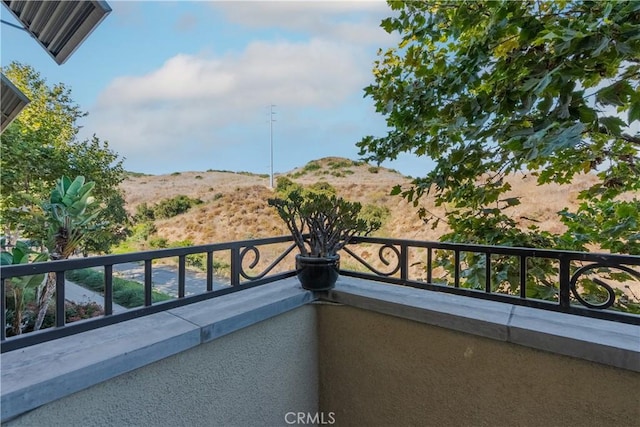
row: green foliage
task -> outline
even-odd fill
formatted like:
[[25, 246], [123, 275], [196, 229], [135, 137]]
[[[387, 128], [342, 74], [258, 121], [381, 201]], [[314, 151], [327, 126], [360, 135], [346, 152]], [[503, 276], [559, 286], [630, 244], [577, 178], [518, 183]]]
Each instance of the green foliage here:
[[[95, 186], [94, 182], [85, 182], [84, 176], [78, 176], [72, 181], [68, 177], [64, 176], [58, 180], [47, 201], [42, 204], [42, 209], [44, 213], [44, 222], [47, 227], [47, 233], [46, 244], [49, 251], [49, 257], [53, 260], [61, 260], [68, 259], [75, 251], [80, 249], [85, 242], [86, 236], [95, 228], [95, 219], [100, 213], [99, 207], [90, 212], [90, 207], [95, 202], [92, 191]], [[45, 282], [39, 287], [37, 297], [38, 314], [33, 330], [39, 330], [42, 325], [56, 286], [56, 278], [55, 273], [49, 273]]]
[[[65, 302], [65, 317], [67, 323], [99, 316], [105, 314], [101, 306], [94, 302], [81, 303], [71, 302]], [[36, 307], [32, 302], [25, 305], [25, 310], [22, 314], [23, 323], [22, 324], [22, 333], [31, 332], [34, 330], [36, 315], [35, 311]], [[55, 307], [50, 307], [44, 317], [42, 328], [49, 328], [55, 326]], [[7, 305], [6, 319], [8, 324], [12, 324], [16, 321], [15, 316], [17, 312], [9, 301]], [[13, 336], [17, 335], [13, 329], [7, 331], [7, 336]], [[12, 293], [11, 288], [8, 293]]]
[[62, 84], [50, 86], [32, 67], [13, 62], [2, 70], [22, 92], [28, 96], [31, 102], [1, 135], [2, 153], [0, 160], [0, 182], [3, 194], [0, 200], [0, 216], [6, 231], [18, 232], [25, 237], [44, 242], [46, 238], [46, 228], [39, 207], [42, 200], [46, 199], [51, 188], [60, 176], [83, 176], [88, 180], [96, 183], [95, 197], [106, 207], [96, 219], [96, 234], [88, 236], [85, 247], [90, 251], [106, 252], [109, 246], [124, 238], [122, 230], [127, 224], [127, 217], [119, 184], [126, 176], [120, 157], [110, 150], [107, 143], [94, 136], [89, 140], [81, 141], [75, 140], [79, 127], [76, 122], [85, 115], [72, 100], [70, 90]]
[[[116, 277], [113, 277], [113, 302], [128, 308], [132, 308], [140, 306], [144, 304], [144, 287], [141, 283]], [[83, 286], [96, 292], [104, 293], [104, 274], [98, 271], [91, 269], [82, 269], [80, 270], [67, 271], [65, 277], [67, 279], [83, 285]], [[169, 295], [153, 290], [152, 293], [152, 302], [162, 302], [173, 298]]]
[[358, 163], [348, 159], [341, 159], [337, 160], [332, 160], [327, 163], [328, 167], [333, 170], [348, 168], [349, 167], [358, 165]]
[[[418, 214], [435, 228], [444, 219], [450, 231], [441, 240], [485, 244], [584, 250], [593, 246], [613, 252], [640, 254], [638, 198], [626, 202], [623, 195], [640, 191], [640, 136], [628, 134], [631, 124], [640, 120], [640, 9], [636, 2], [601, 1], [591, 2], [477, 1], [455, 1], [389, 2], [395, 16], [382, 20], [382, 28], [401, 37], [397, 47], [380, 52], [373, 71], [375, 82], [365, 89], [365, 94], [374, 100], [377, 111], [386, 117], [389, 132], [383, 137], [368, 136], [358, 143], [362, 155], [379, 163], [407, 152], [433, 159], [436, 165], [426, 176], [414, 179], [409, 187], [396, 186], [392, 191], [418, 206], [421, 197], [432, 196], [435, 205], [446, 208], [446, 218], [436, 217], [422, 207]], [[512, 189], [505, 177], [523, 172], [536, 176], [538, 184], [569, 184], [577, 174], [592, 173], [600, 180], [579, 194], [580, 205], [574, 212], [566, 208], [559, 214], [568, 231], [556, 236], [534, 227], [522, 229], [514, 219], [520, 200], [519, 195], [505, 197]], [[554, 298], [557, 271], [550, 261], [536, 261], [532, 268], [531, 297]], [[518, 260], [507, 257], [491, 260], [496, 272], [495, 288], [512, 291]], [[460, 274], [466, 287], [479, 287], [483, 279], [483, 259], [469, 253]], [[438, 265], [452, 273], [451, 255], [441, 255]], [[602, 288], [586, 286], [583, 291], [595, 294]]]
[[125, 171], [126, 176], [131, 177], [139, 177], [152, 176], [150, 175], [145, 173], [130, 171]]
[[640, 200], [635, 198], [630, 201], [594, 200], [586, 200], [581, 203], [575, 213], [569, 212], [566, 208], [560, 212], [562, 222], [567, 226], [568, 230], [561, 238], [569, 239], [570, 243], [563, 244], [582, 250], [587, 250], [587, 245], [596, 242], [600, 242], [601, 248], [614, 252], [621, 253], [640, 254]]
[[155, 220], [155, 216], [154, 209], [148, 206], [147, 202], [144, 202], [136, 206], [134, 217], [134, 221], [139, 222], [144, 222], [151, 221]]
[[126, 239], [131, 232], [129, 227], [131, 222], [124, 207], [126, 203], [122, 192], [118, 191], [110, 194], [105, 194], [95, 187], [94, 193], [101, 203], [95, 205], [90, 208], [92, 212], [96, 213], [91, 230], [85, 236], [83, 248], [85, 254], [90, 253], [98, 254], [103, 253], [110, 253], [113, 246]]
[[90, 229], [90, 223], [95, 219], [99, 212], [89, 213], [88, 209], [95, 201], [91, 193], [95, 185], [94, 181], [85, 183], [84, 177], [78, 176], [72, 182], [68, 177], [64, 176], [57, 181], [55, 188], [52, 191], [48, 201], [43, 204], [42, 208], [45, 214], [45, 220], [48, 226], [48, 234], [47, 245], [52, 259], [66, 259], [79, 248], [85, 235]]
[[321, 169], [321, 165], [317, 162], [315, 161], [311, 161], [306, 164], [303, 169], [306, 172], [310, 172]]
[[336, 194], [336, 190], [332, 185], [325, 181], [319, 181], [313, 184], [312, 184], [307, 187], [306, 191], [311, 192], [318, 194], [334, 195]]
[[200, 199], [194, 199], [184, 195], [179, 195], [170, 199], [163, 200], [154, 206], [154, 213], [157, 218], [170, 218], [186, 212], [193, 206], [203, 203]]
[[149, 240], [149, 246], [154, 249], [161, 249], [168, 248], [169, 244], [168, 239], [161, 237], [157, 237]]
[[375, 167], [373, 166], [368, 168], [368, 171], [373, 174], [377, 174], [379, 172], [380, 168], [379, 167]]
[[[26, 326], [23, 322], [25, 306], [25, 300], [28, 295], [33, 297], [37, 288], [43, 283], [45, 274], [39, 274], [37, 275], [15, 277], [7, 280], [7, 284], [11, 290], [13, 297], [12, 315], [10, 321], [8, 319], [6, 323], [11, 325], [11, 330], [13, 335], [18, 335], [22, 333]], [[0, 252], [0, 266], [24, 264], [31, 262], [41, 262], [47, 260], [48, 256], [46, 253], [39, 253], [31, 250], [25, 242], [18, 241], [11, 252]]]
[[359, 217], [364, 220], [368, 222], [374, 222], [378, 223], [382, 226], [390, 216], [390, 211], [388, 207], [384, 206], [374, 205], [370, 204], [364, 206], [361, 211]]
[[296, 190], [300, 190], [304, 187], [302, 185], [295, 183], [290, 179], [284, 176], [279, 176], [276, 180], [276, 185], [275, 189], [278, 194], [282, 196], [285, 196], [291, 192]]
[[345, 177], [345, 176], [354, 174], [355, 172], [349, 169], [343, 169], [345, 170], [337, 171], [331, 171], [331, 175], [337, 177]]
[[294, 178], [297, 178], [311, 172], [316, 171], [322, 168], [322, 166], [316, 161], [312, 161], [308, 163], [301, 169], [301, 170], [290, 175]]
[[[491, 244], [505, 244], [513, 236], [501, 237], [500, 230], [517, 228], [509, 213], [520, 203], [517, 197], [505, 198], [503, 194], [511, 189], [505, 178], [507, 174], [526, 170], [537, 176], [539, 184], [570, 182], [576, 174], [590, 172], [598, 173], [600, 182], [580, 195], [595, 208], [625, 192], [640, 190], [639, 137], [625, 134], [627, 125], [640, 119], [640, 102], [638, 53], [640, 49], [640, 12], [635, 2], [553, 2], [426, 1], [422, 2], [390, 2], [397, 16], [383, 20], [383, 28], [402, 37], [398, 47], [382, 52], [374, 68], [375, 83], [364, 90], [375, 102], [377, 111], [385, 115], [390, 132], [382, 138], [366, 137], [358, 144], [363, 155], [379, 162], [408, 152], [432, 158], [437, 165], [426, 177], [415, 179], [409, 188], [395, 187], [394, 192], [417, 204], [421, 195], [432, 195], [436, 205], [448, 207], [447, 221], [454, 234]], [[589, 243], [611, 248], [631, 246], [605, 242], [609, 237], [626, 242], [639, 231], [636, 225], [619, 235], [593, 233]], [[543, 236], [541, 240], [554, 246], [560, 241]], [[482, 233], [469, 226], [476, 224], [483, 219]], [[566, 224], [582, 215], [564, 216]], [[560, 239], [565, 246], [571, 238]], [[524, 234], [540, 234], [534, 229]]]
[[163, 200], [153, 206], [149, 206], [145, 203], [142, 203], [136, 207], [136, 213], [133, 218], [137, 222], [141, 222], [152, 221], [156, 219], [165, 219], [173, 217], [186, 212], [193, 206], [204, 203], [201, 201], [203, 200], [191, 198], [185, 195], [179, 195], [169, 199]]
[[157, 229], [154, 223], [149, 221], [146, 221], [135, 224], [133, 227], [133, 232], [131, 238], [134, 241], [145, 241], [149, 239], [149, 237], [157, 232]]
[[268, 204], [276, 209], [280, 217], [285, 223], [292, 234], [300, 252], [304, 256], [324, 257], [333, 256], [355, 236], [362, 234], [367, 235], [381, 227], [381, 223], [374, 220], [368, 221], [359, 217], [361, 207], [360, 203], [347, 201], [325, 191], [321, 192], [308, 191], [297, 189], [288, 193], [285, 197], [268, 199]]

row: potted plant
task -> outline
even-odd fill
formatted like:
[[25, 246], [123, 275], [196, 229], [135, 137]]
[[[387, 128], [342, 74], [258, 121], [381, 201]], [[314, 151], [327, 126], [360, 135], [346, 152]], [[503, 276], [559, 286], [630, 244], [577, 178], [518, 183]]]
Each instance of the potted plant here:
[[357, 202], [350, 202], [327, 192], [315, 192], [296, 188], [283, 196], [267, 200], [269, 205], [273, 206], [290, 231], [300, 252], [296, 257], [296, 271], [303, 288], [316, 291], [332, 289], [339, 275], [340, 250], [356, 235], [367, 235], [380, 228], [381, 224], [378, 220], [366, 220], [360, 217], [361, 204]]

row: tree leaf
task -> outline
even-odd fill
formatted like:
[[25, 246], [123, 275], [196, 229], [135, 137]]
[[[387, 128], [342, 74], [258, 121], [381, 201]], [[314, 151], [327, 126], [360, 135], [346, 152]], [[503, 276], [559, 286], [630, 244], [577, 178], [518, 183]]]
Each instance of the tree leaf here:
[[612, 116], [607, 117], [602, 117], [598, 119], [600, 124], [605, 127], [608, 133], [615, 136], [620, 136], [622, 132], [622, 128], [626, 127], [628, 125], [618, 117]]

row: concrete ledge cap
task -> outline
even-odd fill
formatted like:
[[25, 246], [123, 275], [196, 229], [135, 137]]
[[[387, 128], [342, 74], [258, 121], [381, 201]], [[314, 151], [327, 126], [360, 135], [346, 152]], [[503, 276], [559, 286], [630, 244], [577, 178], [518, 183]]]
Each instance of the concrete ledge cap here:
[[[172, 314], [200, 327], [202, 334], [202, 342], [206, 342], [296, 308], [315, 300], [312, 292], [303, 290], [296, 278], [290, 278], [255, 288], [248, 292], [236, 292], [233, 299], [229, 299], [223, 304], [217, 304], [213, 310], [210, 300], [181, 307], [168, 311]], [[212, 301], [223, 300], [219, 298]]]
[[515, 306], [509, 326], [510, 334], [510, 342], [593, 361], [621, 368], [640, 372], [640, 326], [548, 311], [521, 306]]
[[0, 355], [1, 377], [1, 421], [5, 422], [21, 414], [45, 404], [146, 365], [186, 350], [218, 337], [304, 305], [314, 299], [313, 294], [302, 289], [296, 280], [284, 280], [175, 309], [146, 316], [9, 352]]
[[429, 291], [348, 277], [341, 277], [333, 290], [325, 294], [327, 300], [437, 326], [573, 357], [579, 358], [634, 371], [640, 372], [640, 326], [579, 316], [450, 294]]
[[375, 311], [450, 329], [482, 336], [503, 341], [508, 339], [508, 322], [511, 315], [512, 305], [442, 293], [348, 277], [341, 277], [333, 290], [328, 293], [329, 300], [364, 309]]

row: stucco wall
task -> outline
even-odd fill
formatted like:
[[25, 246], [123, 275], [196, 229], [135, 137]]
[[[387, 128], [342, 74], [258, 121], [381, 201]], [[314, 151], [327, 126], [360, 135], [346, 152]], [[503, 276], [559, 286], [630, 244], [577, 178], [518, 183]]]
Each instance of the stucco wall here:
[[9, 426], [32, 426], [36, 425], [59, 426], [265, 426], [286, 425], [284, 415], [290, 411], [316, 412], [318, 402], [316, 320], [314, 306], [307, 305], [149, 365], [43, 406], [5, 424]]
[[320, 412], [333, 412], [337, 426], [386, 426], [393, 425], [454, 426], [633, 426], [640, 420], [640, 374], [591, 362], [553, 354], [516, 345], [347, 306], [321, 305], [318, 309], [319, 342]]

